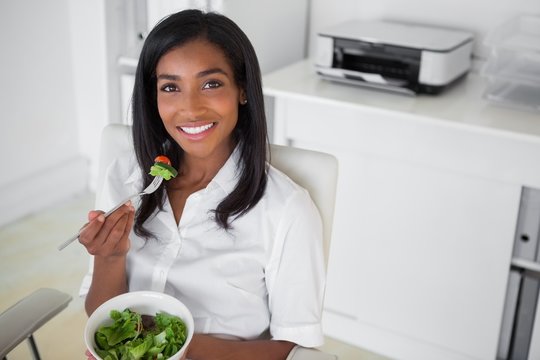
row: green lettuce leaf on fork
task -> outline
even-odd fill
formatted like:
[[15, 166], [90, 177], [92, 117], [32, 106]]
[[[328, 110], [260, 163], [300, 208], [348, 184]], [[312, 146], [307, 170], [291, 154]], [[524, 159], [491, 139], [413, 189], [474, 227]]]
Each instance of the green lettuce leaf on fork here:
[[169, 180], [177, 176], [177, 170], [175, 169], [171, 166], [164, 163], [158, 162], [156, 162], [151, 168], [149, 174], [153, 176], [160, 176], [164, 178], [165, 180]]

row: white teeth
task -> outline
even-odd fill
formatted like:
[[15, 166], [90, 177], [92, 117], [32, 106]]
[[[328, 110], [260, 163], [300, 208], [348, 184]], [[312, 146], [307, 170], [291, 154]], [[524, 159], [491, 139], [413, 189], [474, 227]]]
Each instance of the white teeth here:
[[198, 134], [209, 129], [214, 126], [214, 123], [211, 123], [206, 125], [195, 127], [181, 127], [181, 129], [185, 132], [189, 134]]

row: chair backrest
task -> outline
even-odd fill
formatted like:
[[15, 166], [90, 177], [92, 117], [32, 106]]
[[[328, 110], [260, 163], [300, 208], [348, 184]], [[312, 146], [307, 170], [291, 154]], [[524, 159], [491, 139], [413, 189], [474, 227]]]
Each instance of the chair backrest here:
[[[337, 159], [332, 155], [320, 152], [279, 145], [270, 145], [270, 163], [308, 191], [312, 199], [319, 210], [322, 219], [325, 261], [327, 265], [328, 260], [333, 220], [338, 168]], [[102, 133], [97, 184], [97, 193], [100, 193], [103, 183], [104, 173], [110, 162], [123, 152], [128, 151], [132, 148], [131, 129], [130, 125], [112, 124], [106, 126]]]

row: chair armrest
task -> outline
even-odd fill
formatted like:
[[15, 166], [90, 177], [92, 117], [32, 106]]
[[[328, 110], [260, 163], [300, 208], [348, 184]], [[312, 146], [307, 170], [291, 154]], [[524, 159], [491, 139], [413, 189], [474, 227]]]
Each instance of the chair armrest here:
[[307, 348], [296, 345], [291, 351], [286, 359], [287, 360], [337, 360], [338, 358], [337, 356], [332, 354], [328, 354], [317, 349], [311, 348]]
[[70, 295], [54, 289], [45, 288], [41, 288], [28, 295], [4, 311], [0, 315], [0, 328], [2, 332], [2, 336], [0, 336], [0, 359], [2, 359], [15, 347], [66, 307], [72, 299]]

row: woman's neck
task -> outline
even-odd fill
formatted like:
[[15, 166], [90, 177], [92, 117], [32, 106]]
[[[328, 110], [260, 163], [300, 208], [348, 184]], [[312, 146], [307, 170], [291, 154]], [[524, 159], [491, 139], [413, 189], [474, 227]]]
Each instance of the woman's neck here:
[[233, 147], [230, 151], [221, 151], [223, 155], [204, 158], [204, 159], [194, 157], [184, 153], [181, 163], [178, 176], [167, 182], [167, 192], [176, 223], [179, 224], [187, 199], [190, 195], [207, 187], [210, 182], [224, 165], [234, 149]]
[[226, 162], [234, 150], [234, 146], [231, 146], [223, 151], [216, 152], [216, 155], [211, 157], [201, 158], [193, 156], [187, 153], [184, 153], [182, 158], [178, 176], [170, 182], [169, 188], [182, 188], [184, 187], [201, 189], [207, 186], [209, 182], [213, 179]]

